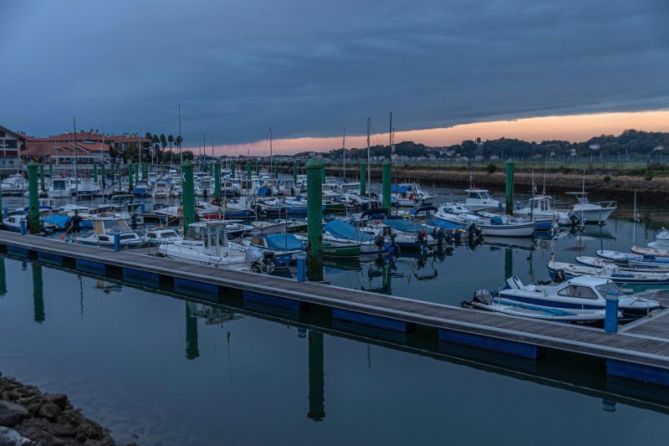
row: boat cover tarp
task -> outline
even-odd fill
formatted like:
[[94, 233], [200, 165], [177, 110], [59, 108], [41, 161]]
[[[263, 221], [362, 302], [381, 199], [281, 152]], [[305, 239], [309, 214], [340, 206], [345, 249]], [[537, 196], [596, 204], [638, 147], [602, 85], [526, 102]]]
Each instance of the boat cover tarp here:
[[347, 222], [340, 220], [335, 220], [325, 224], [325, 230], [335, 237], [350, 240], [361, 242], [368, 241], [373, 241], [374, 237], [370, 234], [359, 230]]
[[408, 233], [417, 234], [421, 229], [425, 229], [419, 224], [417, 224], [408, 220], [402, 219], [385, 219], [384, 223], [395, 230]]
[[301, 241], [297, 239], [294, 234], [289, 233], [284, 234], [270, 234], [266, 236], [267, 247], [272, 250], [279, 251], [285, 251], [300, 250], [304, 248]]
[[44, 223], [48, 224], [52, 224], [59, 228], [66, 228], [69, 224], [71, 219], [69, 216], [60, 214], [53, 214], [48, 216], [43, 219]]
[[410, 192], [410, 187], [406, 185], [397, 184], [393, 184], [391, 187], [391, 193], [405, 193]]

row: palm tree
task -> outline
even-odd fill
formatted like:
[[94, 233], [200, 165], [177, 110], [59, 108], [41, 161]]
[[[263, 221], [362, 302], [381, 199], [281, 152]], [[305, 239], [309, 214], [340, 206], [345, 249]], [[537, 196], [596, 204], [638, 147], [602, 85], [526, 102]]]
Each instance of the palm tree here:
[[169, 159], [170, 165], [172, 165], [173, 161], [173, 144], [175, 140], [173, 136], [173, 135], [170, 134], [167, 138], [167, 140], [170, 146], [170, 161]]
[[175, 142], [179, 150], [180, 158], [180, 163], [184, 162], [183, 161], [182, 153], [181, 149], [181, 145], [183, 141], [183, 139], [181, 135], [180, 135], [175, 138]]

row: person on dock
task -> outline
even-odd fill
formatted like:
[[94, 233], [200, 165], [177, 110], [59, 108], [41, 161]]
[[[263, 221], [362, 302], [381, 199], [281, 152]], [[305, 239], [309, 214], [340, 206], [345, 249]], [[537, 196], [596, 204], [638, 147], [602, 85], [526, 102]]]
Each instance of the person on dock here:
[[74, 235], [79, 235], [82, 218], [79, 214], [77, 210], [75, 210], [73, 217], [72, 217], [70, 222], [70, 226], [68, 230], [70, 232]]

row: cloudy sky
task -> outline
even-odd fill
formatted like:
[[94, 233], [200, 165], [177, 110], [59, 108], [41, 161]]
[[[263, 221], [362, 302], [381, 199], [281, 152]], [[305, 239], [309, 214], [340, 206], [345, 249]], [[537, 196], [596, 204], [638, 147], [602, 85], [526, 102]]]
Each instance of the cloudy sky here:
[[[68, 130], [75, 115], [80, 128], [97, 128], [106, 132], [177, 133], [177, 104], [181, 103], [184, 144], [196, 146], [206, 132], [207, 143], [238, 148], [265, 138], [270, 125], [276, 138], [318, 145], [321, 137], [340, 137], [345, 127], [348, 134], [364, 134], [366, 117], [371, 114], [375, 134], [387, 130], [389, 110], [394, 112], [396, 129], [405, 131], [448, 127], [461, 124], [541, 116], [586, 115], [581, 125], [587, 126], [589, 113], [669, 110], [669, 2], [665, 0], [334, 0], [159, 0], [72, 1], [2, 0], [3, 35], [0, 41], [1, 125], [40, 136]], [[641, 128], [645, 122], [638, 116], [629, 123]], [[549, 121], [547, 135], [559, 123]]]

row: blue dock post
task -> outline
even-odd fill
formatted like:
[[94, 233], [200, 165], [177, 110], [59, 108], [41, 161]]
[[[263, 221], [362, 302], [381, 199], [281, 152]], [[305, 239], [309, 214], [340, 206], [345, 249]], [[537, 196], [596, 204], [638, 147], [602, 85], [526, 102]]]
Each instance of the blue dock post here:
[[614, 290], [610, 290], [606, 295], [605, 318], [605, 322], [604, 327], [606, 333], [616, 333], [618, 329], [618, 315], [619, 299], [617, 294]]
[[296, 274], [298, 283], [299, 282], [304, 282], [306, 279], [306, 254], [300, 252], [297, 256], [297, 270]]
[[121, 247], [120, 240], [120, 231], [119, 233], [118, 231], [114, 233], [113, 244], [114, 250], [116, 251], [120, 251]]

